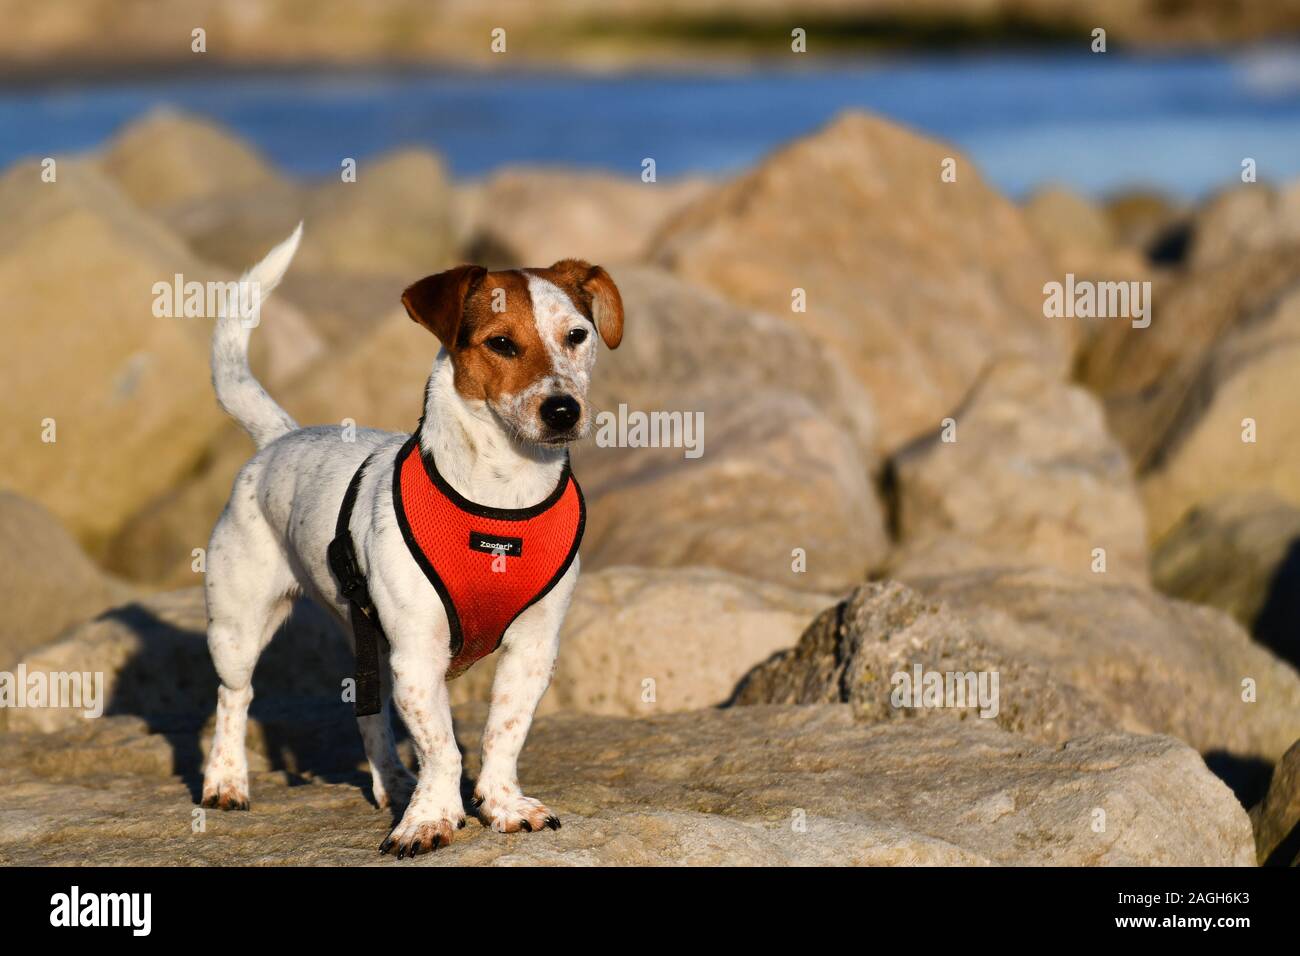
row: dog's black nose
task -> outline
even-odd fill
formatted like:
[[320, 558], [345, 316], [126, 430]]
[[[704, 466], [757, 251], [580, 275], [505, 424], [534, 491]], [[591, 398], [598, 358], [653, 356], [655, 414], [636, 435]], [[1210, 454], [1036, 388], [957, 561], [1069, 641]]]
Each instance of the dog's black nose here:
[[577, 423], [581, 414], [581, 407], [576, 399], [567, 395], [551, 396], [544, 400], [540, 408], [540, 417], [547, 426], [555, 431], [560, 432], [568, 431]]

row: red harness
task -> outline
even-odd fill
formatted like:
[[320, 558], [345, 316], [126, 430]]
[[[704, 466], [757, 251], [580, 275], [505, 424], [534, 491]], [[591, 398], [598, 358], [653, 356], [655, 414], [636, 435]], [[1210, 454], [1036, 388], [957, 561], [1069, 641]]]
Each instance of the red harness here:
[[416, 433], [398, 454], [394, 470], [393, 499], [398, 524], [412, 555], [442, 599], [450, 625], [452, 659], [446, 679], [452, 679], [498, 647], [507, 628], [525, 610], [546, 595], [567, 571], [577, 553], [585, 523], [585, 502], [567, 461], [556, 487], [547, 498], [532, 507], [517, 509], [490, 508], [465, 499], [441, 477], [431, 456], [422, 453]]

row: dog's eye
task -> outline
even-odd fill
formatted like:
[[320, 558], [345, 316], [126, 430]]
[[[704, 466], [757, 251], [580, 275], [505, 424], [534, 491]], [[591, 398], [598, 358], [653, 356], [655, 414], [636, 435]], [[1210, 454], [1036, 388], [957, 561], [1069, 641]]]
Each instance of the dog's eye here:
[[569, 331], [567, 338], [567, 342], [571, 347], [579, 345], [586, 340], [588, 334], [586, 329], [579, 327]]
[[515, 357], [518, 353], [517, 347], [507, 336], [495, 336], [485, 340], [485, 345], [490, 349], [498, 354], [507, 357]]

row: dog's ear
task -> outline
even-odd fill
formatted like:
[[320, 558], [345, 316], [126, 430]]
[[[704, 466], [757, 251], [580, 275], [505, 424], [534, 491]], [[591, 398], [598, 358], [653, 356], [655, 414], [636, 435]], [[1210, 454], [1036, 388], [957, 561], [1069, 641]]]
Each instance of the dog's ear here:
[[594, 266], [582, 260], [566, 259], [557, 262], [550, 267], [550, 271], [559, 275], [569, 290], [575, 294], [577, 300], [589, 308], [598, 332], [608, 348], [615, 349], [621, 343], [624, 321], [624, 308], [619, 290], [606, 270], [599, 266]]
[[475, 265], [462, 265], [447, 271], [426, 277], [409, 286], [403, 293], [402, 302], [411, 318], [434, 334], [448, 351], [453, 350], [462, 320], [466, 298], [487, 274], [485, 268]]

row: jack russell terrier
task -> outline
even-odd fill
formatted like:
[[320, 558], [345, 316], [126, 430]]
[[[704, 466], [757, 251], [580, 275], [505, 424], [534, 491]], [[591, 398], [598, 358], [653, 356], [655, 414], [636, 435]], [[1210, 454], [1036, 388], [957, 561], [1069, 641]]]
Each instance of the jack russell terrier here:
[[[201, 803], [225, 810], [250, 807], [245, 735], [255, 662], [303, 592], [334, 613], [352, 635], [357, 657], [356, 711], [378, 806], [407, 806], [379, 851], [403, 858], [447, 846], [466, 817], [460, 788], [462, 759], [453, 734], [447, 682], [500, 645], [473, 804], [481, 823], [503, 833], [560, 827], [551, 809], [520, 791], [516, 763], [537, 706], [552, 677], [562, 623], [578, 577], [577, 550], [585, 515], [581, 494], [569, 471], [567, 445], [589, 431], [591, 418], [585, 398], [596, 353], [594, 331], [611, 350], [621, 341], [624, 315], [620, 293], [605, 269], [564, 259], [548, 268], [493, 272], [467, 265], [419, 280], [401, 296], [408, 314], [442, 343], [426, 386], [422, 418], [414, 436], [364, 429], [345, 442], [337, 425], [300, 428], [251, 375], [246, 355], [251, 329], [235, 296], [252, 287], [263, 300], [284, 275], [301, 239], [301, 225], [229, 292], [213, 333], [212, 373], [218, 402], [254, 438], [259, 451], [241, 469], [209, 543], [206, 579], [208, 645], [220, 680], [214, 740], [205, 771]], [[418, 756], [418, 779], [400, 763], [390, 729], [389, 700], [395, 701]]]

